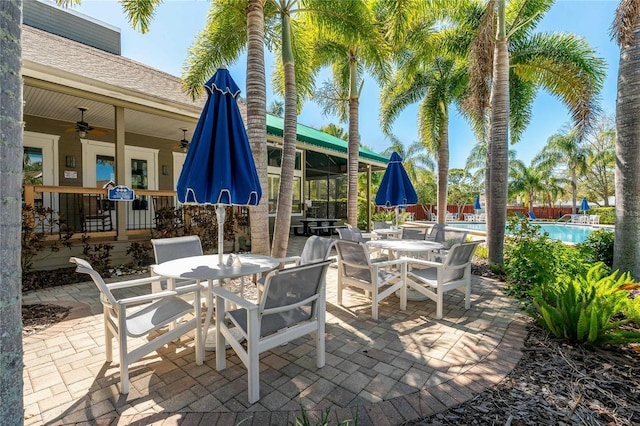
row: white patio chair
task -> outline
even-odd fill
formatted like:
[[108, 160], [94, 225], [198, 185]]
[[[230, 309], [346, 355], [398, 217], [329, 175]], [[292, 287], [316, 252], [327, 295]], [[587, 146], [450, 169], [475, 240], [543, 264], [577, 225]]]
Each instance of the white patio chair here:
[[444, 261], [444, 259], [448, 254], [451, 248], [456, 244], [465, 242], [466, 238], [468, 234], [468, 231], [456, 230], [448, 229], [443, 231], [443, 233], [437, 235], [436, 242], [440, 242], [443, 246], [442, 248], [434, 251], [430, 252], [430, 256], [429, 260], [440, 262]]
[[[145, 355], [195, 329], [195, 351], [197, 364], [201, 365], [203, 361], [201, 345], [201, 309], [199, 303], [190, 304], [179, 296], [190, 294], [196, 300], [200, 300], [201, 285], [196, 284], [183, 286], [175, 290], [170, 290], [119, 299], [113, 294], [112, 290], [141, 286], [147, 286], [159, 278], [150, 277], [106, 284], [100, 274], [94, 270], [88, 262], [82, 259], [73, 257], [69, 260], [77, 265], [76, 272], [89, 274], [100, 291], [104, 317], [106, 361], [111, 362], [113, 358], [112, 341], [115, 336], [118, 343], [120, 366], [120, 392], [126, 395], [129, 391], [129, 365], [140, 359]], [[157, 335], [153, 332], [187, 316], [193, 317], [178, 324], [170, 330]], [[127, 339], [141, 337], [148, 339], [146, 343], [131, 349]]]
[[[401, 259], [387, 260], [372, 260], [367, 247], [362, 243], [340, 240], [335, 243], [338, 256], [338, 279], [337, 298], [338, 304], [342, 305], [344, 287], [351, 286], [364, 290], [366, 295], [372, 297], [372, 318], [378, 320], [378, 306], [381, 301], [399, 289], [402, 294], [406, 292], [405, 280], [406, 276], [406, 260]], [[402, 311], [406, 309], [406, 297], [400, 307]], [[396, 267], [395, 271], [392, 267]]]
[[426, 234], [426, 228], [418, 227], [402, 227], [402, 235], [401, 239], [406, 240], [425, 240]]
[[589, 215], [589, 224], [595, 225], [600, 223], [600, 215]]
[[[317, 262], [328, 260], [335, 244], [336, 240], [330, 238], [315, 236], [310, 236], [306, 241], [300, 256], [292, 256], [280, 259], [285, 264], [292, 264], [296, 266], [305, 265]], [[263, 291], [266, 280], [266, 277], [262, 277], [257, 282], [258, 294], [258, 298], [260, 298]]]
[[[442, 319], [443, 315], [444, 293], [454, 289], [465, 292], [465, 309], [470, 309], [471, 278], [471, 261], [476, 248], [481, 241], [454, 244], [443, 262], [437, 262], [418, 259], [408, 259], [407, 286], [436, 302], [436, 319]], [[406, 297], [406, 292], [400, 296]]]
[[[325, 362], [325, 318], [326, 312], [325, 279], [327, 268], [332, 261], [324, 261], [275, 271], [267, 274], [264, 291], [256, 305], [221, 287], [211, 289], [216, 296], [216, 348], [222, 348], [228, 343], [246, 367], [248, 371], [248, 401], [253, 404], [260, 399], [259, 384], [259, 354], [315, 331], [317, 368], [323, 367]], [[222, 350], [216, 350], [216, 369], [220, 371], [226, 368], [226, 353]], [[230, 330], [232, 323], [247, 342], [245, 350], [240, 340], [236, 339]], [[225, 312], [225, 301], [233, 302], [241, 308]]]
[[440, 242], [444, 241], [444, 239], [445, 225], [437, 223], [433, 225], [429, 231], [430, 232], [425, 235], [425, 240], [429, 241]]
[[[183, 236], [181, 237], [176, 237], [156, 239], [151, 239], [151, 243], [153, 247], [155, 260], [155, 265], [173, 260], [187, 257], [203, 255], [203, 250], [199, 236]], [[152, 291], [157, 292], [167, 288], [167, 281], [156, 281], [152, 286]], [[174, 286], [188, 285], [195, 283], [195, 280], [176, 280], [175, 283], [169, 282], [169, 290]]]

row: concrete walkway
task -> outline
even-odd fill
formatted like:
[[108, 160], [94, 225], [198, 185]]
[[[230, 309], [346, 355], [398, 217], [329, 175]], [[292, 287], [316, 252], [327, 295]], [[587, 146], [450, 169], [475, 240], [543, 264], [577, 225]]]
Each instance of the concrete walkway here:
[[[170, 425], [286, 425], [301, 417], [301, 405], [312, 418], [312, 425], [329, 409], [331, 425], [347, 419], [357, 419], [358, 425], [396, 425], [437, 413], [466, 401], [504, 378], [520, 359], [523, 340], [526, 335], [525, 324], [514, 300], [504, 295], [500, 283], [473, 277], [472, 307], [465, 312], [462, 293], [446, 293], [444, 320], [435, 320], [435, 302], [409, 302], [407, 311], [400, 311], [398, 298], [390, 297], [381, 304], [379, 321], [372, 320], [370, 302], [356, 290], [345, 291], [345, 306], [336, 303], [336, 266], [328, 269], [327, 288], [326, 366], [320, 369], [315, 367], [315, 351], [312, 339], [305, 337], [261, 355], [260, 388], [261, 399], [256, 404], [248, 405], [246, 369], [232, 350], [227, 350], [227, 370], [215, 371], [215, 354], [207, 351], [204, 365], [196, 366], [193, 341], [186, 337], [133, 364], [130, 370], [132, 386], [129, 395], [120, 395], [117, 348], [112, 365], [104, 361], [104, 332], [97, 288], [92, 282], [69, 285], [25, 294], [24, 303], [53, 303], [72, 307], [71, 315], [64, 321], [24, 339], [24, 386], [25, 424]], [[305, 239], [291, 237], [291, 252], [300, 251]]]

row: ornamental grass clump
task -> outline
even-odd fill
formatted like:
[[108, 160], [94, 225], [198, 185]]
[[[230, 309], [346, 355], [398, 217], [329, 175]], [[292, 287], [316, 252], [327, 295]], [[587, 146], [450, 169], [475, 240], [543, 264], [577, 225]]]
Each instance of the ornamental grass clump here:
[[590, 268], [587, 273], [575, 276], [560, 275], [555, 282], [545, 283], [532, 291], [534, 308], [530, 312], [536, 321], [557, 337], [567, 339], [573, 342], [590, 344], [598, 346], [607, 345], [618, 345], [640, 342], [640, 331], [626, 330], [622, 327], [634, 319], [625, 315], [624, 312], [632, 311], [637, 313], [640, 306], [639, 299], [629, 299], [629, 291], [640, 289], [640, 284], [631, 282], [630, 273], [621, 274], [617, 271], [609, 274], [608, 268], [602, 263], [597, 263]]

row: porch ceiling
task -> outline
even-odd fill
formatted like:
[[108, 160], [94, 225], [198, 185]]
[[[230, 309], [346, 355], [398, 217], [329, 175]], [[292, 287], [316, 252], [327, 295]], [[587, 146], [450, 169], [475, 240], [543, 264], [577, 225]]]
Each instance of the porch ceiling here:
[[[24, 89], [24, 115], [44, 118], [68, 122], [68, 125], [60, 126], [59, 133], [64, 133], [68, 127], [73, 127], [81, 116], [78, 107], [88, 108], [83, 119], [93, 127], [100, 127], [113, 131], [115, 126], [115, 117], [114, 106], [110, 104], [69, 94], [37, 87], [25, 84]], [[181, 128], [188, 128], [187, 139], [189, 139], [195, 127], [198, 117], [188, 117], [175, 114], [173, 118], [166, 116], [161, 116], [125, 107], [125, 131], [157, 138], [180, 140], [183, 136]], [[28, 126], [28, 116], [25, 120]]]

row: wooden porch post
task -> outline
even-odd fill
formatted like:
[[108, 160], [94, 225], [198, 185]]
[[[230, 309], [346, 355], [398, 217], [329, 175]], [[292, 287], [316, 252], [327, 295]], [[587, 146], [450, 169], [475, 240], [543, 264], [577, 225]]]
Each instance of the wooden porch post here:
[[[115, 167], [116, 181], [117, 185], [125, 185], [126, 179], [125, 152], [125, 132], [124, 107], [115, 106]], [[126, 231], [126, 215], [127, 207], [126, 202], [116, 202], [116, 223], [117, 235], [116, 239], [120, 241], [128, 239]]]

